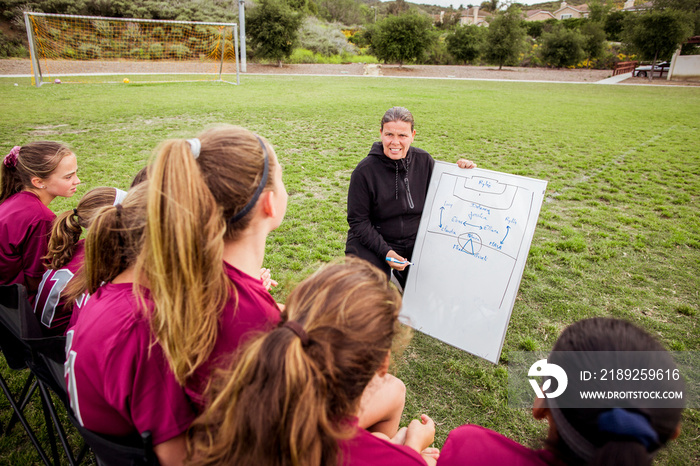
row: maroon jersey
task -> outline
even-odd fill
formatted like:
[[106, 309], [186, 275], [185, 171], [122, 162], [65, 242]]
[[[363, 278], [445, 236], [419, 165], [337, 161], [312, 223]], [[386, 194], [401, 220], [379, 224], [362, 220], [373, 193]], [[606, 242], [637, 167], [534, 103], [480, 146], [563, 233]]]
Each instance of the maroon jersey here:
[[71, 406], [77, 418], [87, 429], [107, 435], [124, 436], [151, 430], [154, 446], [184, 433], [196, 416], [184, 390], [176, 380], [159, 344], [154, 344], [147, 316], [140, 310], [132, 291], [132, 283], [121, 284], [106, 284], [99, 288], [83, 307], [75, 326], [70, 328], [67, 334], [66, 379]]
[[16, 283], [26, 284], [25, 277], [37, 279], [41, 278], [45, 270], [42, 257], [46, 255], [51, 229], [51, 224], [56, 215], [42, 203], [36, 195], [28, 191], [22, 191], [11, 196], [0, 205], [0, 285], [8, 285]]
[[377, 437], [364, 429], [358, 428], [356, 436], [349, 440], [340, 442], [340, 459], [339, 464], [350, 466], [368, 466], [375, 465], [380, 466], [395, 465], [400, 466], [427, 465], [421, 455], [411, 448], [403, 445], [397, 445]]
[[504, 466], [508, 465], [531, 466], [564, 465], [552, 453], [546, 450], [532, 450], [492, 430], [476, 425], [463, 425], [451, 431], [441, 451], [438, 461], [438, 466], [452, 466], [483, 465]]
[[208, 360], [196, 370], [194, 375], [187, 383], [187, 392], [201, 411], [204, 404], [203, 393], [214, 369], [230, 365], [232, 355], [239, 346], [252, 336], [260, 332], [270, 331], [280, 320], [280, 311], [277, 304], [259, 278], [254, 278], [228, 264], [224, 263], [228, 277], [232, 280], [236, 291], [232, 293], [230, 298], [222, 312], [219, 324], [217, 341]]
[[[48, 269], [44, 274], [37, 292], [34, 308], [35, 315], [41, 324], [45, 334], [50, 335], [63, 335], [71, 322], [74, 306], [66, 306], [65, 301], [61, 296], [62, 292], [78, 270], [82, 266], [84, 257], [84, 241], [80, 240], [76, 245], [72, 259], [65, 266], [58, 270]], [[75, 308], [80, 309], [90, 295], [84, 294], [75, 302]]]

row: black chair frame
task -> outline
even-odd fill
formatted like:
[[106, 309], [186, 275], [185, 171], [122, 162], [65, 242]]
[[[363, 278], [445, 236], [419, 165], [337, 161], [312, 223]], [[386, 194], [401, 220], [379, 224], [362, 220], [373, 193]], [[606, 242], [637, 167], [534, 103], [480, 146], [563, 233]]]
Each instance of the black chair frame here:
[[[102, 435], [84, 428], [75, 417], [70, 406], [64, 379], [65, 345], [65, 336], [43, 336], [40, 325], [26, 299], [26, 293], [21, 285], [15, 285], [11, 287], [0, 287], [0, 325], [3, 333], [8, 333], [14, 338], [10, 349], [14, 352], [10, 358], [14, 367], [23, 366], [29, 369], [29, 375], [21, 396], [24, 402], [13, 407], [45, 465], [51, 464], [30, 427], [22, 415], [23, 408], [38, 386], [54, 462], [59, 465], [59, 458], [52, 425], [71, 466], [81, 464], [89, 448], [93, 451], [98, 464], [108, 466], [155, 466], [159, 464], [153, 448], [151, 432], [146, 432], [133, 438], [119, 438]], [[77, 430], [85, 442], [78, 455], [74, 456], [51, 394], [56, 395], [64, 406], [70, 422]], [[6, 396], [14, 402], [8, 389]], [[7, 353], [3, 345], [3, 351], [7, 359]], [[15, 357], [21, 352], [23, 358]]]

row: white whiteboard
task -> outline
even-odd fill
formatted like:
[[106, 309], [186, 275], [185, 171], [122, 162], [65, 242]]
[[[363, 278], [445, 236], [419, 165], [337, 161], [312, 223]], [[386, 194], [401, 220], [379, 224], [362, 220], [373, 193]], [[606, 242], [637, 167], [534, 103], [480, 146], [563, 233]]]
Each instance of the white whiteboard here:
[[417, 330], [494, 363], [498, 362], [547, 185], [546, 181], [481, 169], [460, 169], [454, 164], [436, 162], [430, 184], [412, 258], [414, 264], [409, 272], [404, 294], [402, 313], [406, 322]]

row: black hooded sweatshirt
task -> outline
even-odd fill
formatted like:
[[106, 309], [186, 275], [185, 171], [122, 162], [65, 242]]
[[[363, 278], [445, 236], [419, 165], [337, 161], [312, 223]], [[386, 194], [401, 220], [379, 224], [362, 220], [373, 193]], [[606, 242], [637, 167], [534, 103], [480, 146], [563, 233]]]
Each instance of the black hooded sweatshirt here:
[[[414, 147], [410, 147], [405, 158], [397, 161], [391, 159], [384, 154], [382, 142], [374, 142], [368, 155], [357, 166], [352, 174], [348, 191], [347, 210], [347, 217], [349, 228], [346, 246], [346, 254], [351, 253], [362, 256], [357, 251], [367, 248], [383, 262], [388, 252], [393, 249], [400, 255], [410, 254], [413, 249], [434, 165], [434, 161], [427, 151]], [[364, 248], [357, 248], [361, 244]]]

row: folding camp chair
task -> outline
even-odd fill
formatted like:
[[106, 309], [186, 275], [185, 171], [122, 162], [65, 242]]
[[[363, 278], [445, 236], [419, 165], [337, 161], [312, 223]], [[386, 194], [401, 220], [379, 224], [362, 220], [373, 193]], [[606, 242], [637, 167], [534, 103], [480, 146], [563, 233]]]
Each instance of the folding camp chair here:
[[[27, 361], [31, 359], [31, 351], [21, 340], [21, 320], [20, 315], [28, 311], [31, 312], [31, 307], [27, 299], [25, 288], [21, 285], [0, 286], [0, 347], [9, 367], [15, 370], [28, 369]], [[38, 383], [33, 372], [27, 370], [27, 377], [23, 388], [17, 399], [12, 393], [4, 378], [0, 374], [0, 385], [12, 409], [12, 415], [3, 433], [9, 433], [16, 422], [20, 422], [44, 464], [50, 465], [51, 463], [35, 434], [24, 413], [26, 407], [38, 387]], [[50, 428], [49, 439], [54, 460], [58, 465], [58, 453], [53, 435], [53, 430]], [[45, 420], [49, 428], [50, 415], [44, 410]]]
[[[66, 395], [65, 400], [67, 413], [71, 422], [76, 428], [95, 455], [98, 464], [104, 466], [158, 466], [159, 462], [154, 452], [151, 433], [147, 431], [139, 436], [135, 435], [129, 438], [106, 436], [89, 430], [82, 426], [73, 413], [70, 407]], [[45, 356], [44, 363], [48, 371], [65, 394], [65, 380], [63, 376], [63, 363]]]
[[[17, 404], [0, 376], [0, 382], [19, 420], [25, 428], [42, 460], [47, 465], [51, 464], [23, 414], [24, 406], [37, 388], [39, 392], [55, 465], [59, 463], [58, 450], [56, 445], [53, 426], [70, 465], [79, 465], [86, 453], [88, 445], [95, 454], [98, 464], [108, 466], [147, 466], [159, 464], [153, 449], [151, 433], [147, 432], [133, 438], [122, 438], [105, 436], [85, 429], [74, 416], [69, 404], [64, 375], [65, 349], [65, 337], [59, 336], [45, 337], [26, 297], [26, 291], [22, 285], [0, 286], [0, 329], [3, 353], [13, 369], [29, 369], [27, 382], [20, 397], [24, 402]], [[83, 438], [86, 444], [75, 458], [50, 393], [55, 393], [63, 404], [71, 422]]]

